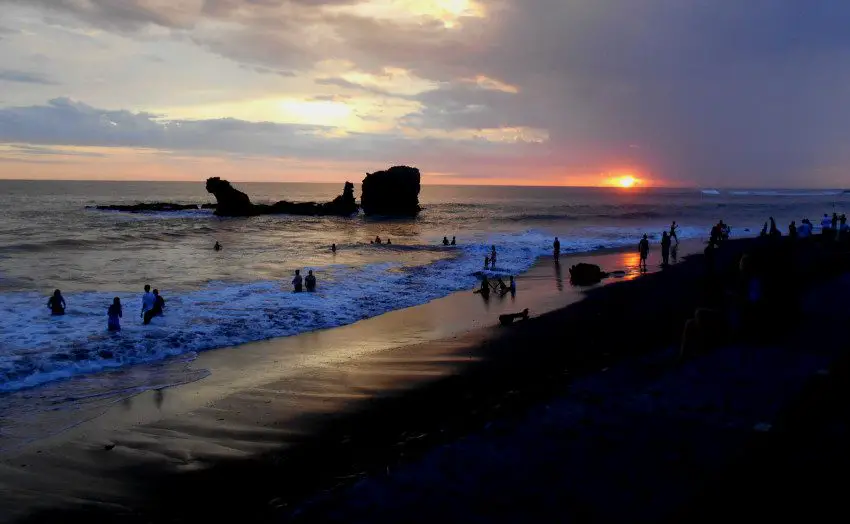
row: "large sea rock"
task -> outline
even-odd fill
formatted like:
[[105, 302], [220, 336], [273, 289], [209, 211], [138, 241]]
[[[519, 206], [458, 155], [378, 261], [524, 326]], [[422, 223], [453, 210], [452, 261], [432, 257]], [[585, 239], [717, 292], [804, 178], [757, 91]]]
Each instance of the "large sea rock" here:
[[420, 211], [418, 196], [420, 191], [420, 170], [407, 166], [394, 166], [387, 170], [367, 174], [362, 183], [361, 205], [366, 215], [374, 215], [404, 217], [412, 217], [417, 215]]
[[219, 216], [252, 216], [270, 214], [286, 214], [308, 216], [323, 216], [327, 215], [340, 216], [349, 216], [358, 212], [359, 208], [354, 197], [354, 185], [349, 182], [345, 183], [343, 193], [330, 202], [325, 203], [305, 202], [291, 202], [283, 200], [270, 205], [266, 204], [253, 204], [246, 194], [236, 189], [227, 181], [215, 177], [207, 180], [206, 185], [207, 191], [214, 194], [218, 203], [215, 214]]

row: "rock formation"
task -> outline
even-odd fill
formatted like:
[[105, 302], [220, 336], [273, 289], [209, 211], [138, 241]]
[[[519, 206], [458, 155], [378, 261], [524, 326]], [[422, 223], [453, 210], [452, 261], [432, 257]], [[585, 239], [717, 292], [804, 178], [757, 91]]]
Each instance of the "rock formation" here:
[[[153, 203], [123, 204], [108, 205], [86, 206], [87, 209], [92, 209], [127, 212], [135, 213], [142, 212], [163, 212], [189, 210], [196, 210], [202, 207], [195, 204], [184, 204], [155, 202]], [[204, 204], [205, 207], [210, 204]]]
[[420, 190], [420, 173], [418, 169], [406, 166], [395, 166], [385, 171], [380, 171], [366, 175], [362, 183], [361, 205], [366, 215], [413, 217], [417, 215], [421, 209], [419, 205], [418, 197]]
[[598, 265], [585, 263], [580, 263], [573, 266], [569, 269], [570, 275], [570, 282], [574, 285], [584, 286], [599, 283], [602, 279], [607, 277], [608, 273], [603, 272]]
[[219, 216], [252, 216], [270, 214], [287, 214], [307, 216], [323, 216], [327, 215], [340, 216], [349, 216], [356, 213], [359, 208], [354, 197], [354, 185], [349, 182], [345, 183], [343, 193], [330, 202], [326, 203], [280, 201], [274, 204], [253, 204], [246, 194], [236, 189], [227, 181], [216, 177], [207, 180], [206, 185], [207, 191], [214, 194], [218, 203], [215, 214]]

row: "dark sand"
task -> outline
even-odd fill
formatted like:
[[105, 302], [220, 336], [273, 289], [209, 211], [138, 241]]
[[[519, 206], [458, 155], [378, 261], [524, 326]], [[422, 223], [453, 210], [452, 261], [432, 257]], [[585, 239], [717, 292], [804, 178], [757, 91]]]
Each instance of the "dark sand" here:
[[[490, 356], [489, 344], [507, 331], [496, 326], [498, 314], [530, 308], [533, 316], [579, 301], [582, 291], [569, 285], [568, 266], [579, 261], [595, 261], [607, 269], [626, 269], [624, 280], [637, 277], [635, 253], [608, 251], [600, 253], [562, 258], [559, 272], [551, 259], [545, 259], [518, 279], [518, 297], [492, 298], [486, 304], [480, 296], [466, 292], [340, 328], [203, 353], [190, 367], [212, 372], [207, 378], [180, 386], [139, 394], [107, 409], [85, 414], [94, 418], [53, 436], [42, 437], [56, 422], [49, 412], [35, 424], [35, 440], [17, 439], [3, 453], [0, 462], [0, 515], [5, 520], [29, 516], [50, 520], [50, 515], [38, 512], [74, 508], [137, 516], [162, 503], [162, 514], [192, 520], [220, 514], [218, 499], [243, 515], [265, 516], [271, 499], [300, 500], [317, 488], [337, 483], [334, 471], [351, 472], [346, 449], [332, 450], [325, 447], [327, 439], [336, 440], [351, 424], [385, 434], [374, 442], [350, 443], [369, 453], [384, 439], [398, 438], [391, 401], [375, 402], [467, 369]], [[271, 456], [304, 461], [277, 479], [280, 460]], [[424, 400], [434, 392], [424, 389], [413, 396]], [[421, 417], [406, 409], [413, 419], [430, 419], [425, 407]]]

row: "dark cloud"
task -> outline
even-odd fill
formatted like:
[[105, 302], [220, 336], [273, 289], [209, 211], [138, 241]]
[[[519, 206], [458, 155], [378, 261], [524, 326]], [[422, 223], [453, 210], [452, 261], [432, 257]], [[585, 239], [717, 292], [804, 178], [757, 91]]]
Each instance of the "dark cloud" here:
[[43, 75], [36, 73], [7, 69], [0, 69], [0, 82], [11, 82], [46, 85], [56, 85], [56, 83]]

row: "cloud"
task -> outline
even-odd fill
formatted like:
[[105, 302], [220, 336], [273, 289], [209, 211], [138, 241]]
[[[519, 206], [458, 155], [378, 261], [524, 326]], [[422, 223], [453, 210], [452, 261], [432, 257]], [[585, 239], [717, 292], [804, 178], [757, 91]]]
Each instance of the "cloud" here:
[[0, 69], [0, 82], [11, 82], [35, 84], [48, 85], [56, 85], [56, 83], [42, 75], [41, 74], [17, 70], [5, 69]]

